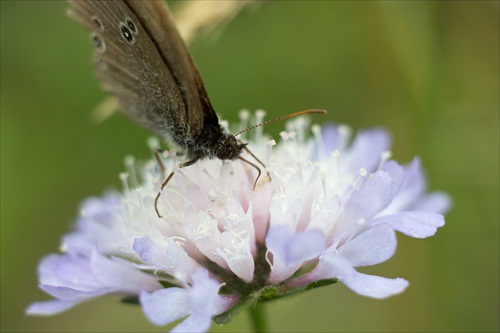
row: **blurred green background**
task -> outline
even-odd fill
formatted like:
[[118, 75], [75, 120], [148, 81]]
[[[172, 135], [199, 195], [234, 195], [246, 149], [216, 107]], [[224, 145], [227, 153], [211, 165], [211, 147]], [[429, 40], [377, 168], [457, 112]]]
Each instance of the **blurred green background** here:
[[[398, 253], [390, 261], [363, 271], [389, 277], [402, 276], [411, 282], [409, 289], [401, 295], [382, 301], [359, 297], [340, 284], [315, 290], [300, 296], [266, 305], [272, 331], [499, 331], [499, 2], [465, 1], [277, 2], [262, 3], [253, 10], [245, 11], [229, 24], [217, 40], [198, 41], [191, 48], [216, 110], [226, 118], [234, 121], [238, 110], [264, 108], [271, 117], [309, 108], [324, 108], [330, 112], [326, 117], [315, 117], [314, 121], [334, 121], [348, 124], [356, 130], [382, 125], [393, 133], [395, 159], [406, 164], [415, 155], [421, 156], [429, 177], [430, 188], [446, 190], [455, 201], [444, 226], [433, 238], [418, 240], [399, 235]], [[30, 302], [48, 299], [37, 287], [36, 266], [42, 256], [57, 251], [61, 236], [70, 230], [80, 202], [88, 196], [99, 195], [108, 188], [120, 188], [117, 174], [123, 170], [123, 159], [128, 153], [142, 159], [151, 156], [145, 142], [150, 134], [119, 114], [100, 124], [91, 123], [90, 112], [105, 96], [98, 87], [91, 68], [92, 47], [86, 31], [64, 15], [68, 5], [61, 1], [1, 1], [1, 331], [105, 331], [110, 332], [167, 331], [168, 327], [155, 327], [146, 320], [138, 307], [119, 304], [118, 297], [106, 297], [86, 303], [58, 316], [45, 318], [25, 317], [24, 310]], [[220, 328], [213, 325], [212, 331], [248, 331], [251, 327], [243, 312], [231, 324]], [[276, 137], [284, 124], [276, 123], [265, 128]]]

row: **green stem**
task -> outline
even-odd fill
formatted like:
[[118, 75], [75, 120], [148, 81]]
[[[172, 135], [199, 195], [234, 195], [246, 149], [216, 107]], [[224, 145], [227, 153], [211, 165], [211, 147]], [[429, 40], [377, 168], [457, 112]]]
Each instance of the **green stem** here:
[[259, 332], [263, 333], [268, 332], [267, 324], [266, 321], [264, 308], [263, 304], [257, 302], [254, 307], [248, 307], [248, 309], [252, 323], [254, 332]]

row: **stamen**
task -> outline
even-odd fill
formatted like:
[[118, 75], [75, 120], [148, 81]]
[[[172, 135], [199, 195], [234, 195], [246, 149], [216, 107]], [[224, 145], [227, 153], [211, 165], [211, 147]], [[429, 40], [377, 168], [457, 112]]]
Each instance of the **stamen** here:
[[360, 170], [358, 172], [359, 177], [353, 182], [355, 188], [359, 187], [361, 183], [362, 182], [364, 177], [366, 177], [368, 173], [366, 169], [364, 168], [360, 168]]
[[157, 175], [155, 172], [155, 165], [153, 161], [148, 161], [145, 166], [145, 168], [150, 175], [153, 180], [152, 181], [153, 184], [156, 181], [158, 181], [157, 176]]
[[337, 133], [339, 134], [338, 142], [337, 145], [337, 149], [340, 150], [344, 150], [350, 142], [352, 134], [352, 130], [349, 126], [345, 125], [340, 125], [339, 124]]
[[68, 247], [66, 243], [62, 243], [59, 247], [59, 251], [62, 253], [65, 253], [68, 249]]
[[294, 120], [294, 121], [289, 123], [290, 127], [289, 131], [295, 133], [295, 136], [300, 144], [304, 144], [303, 143], [305, 139], [306, 130], [309, 126], [309, 119], [306, 117], [299, 117]]
[[335, 173], [335, 175], [334, 179], [336, 179], [340, 178], [341, 168], [340, 157], [341, 153], [339, 149], [332, 151], [331, 155], [334, 160], [334, 169], [336, 169], [331, 171]]
[[238, 221], [240, 217], [238, 214], [232, 213], [228, 215], [227, 214], [226, 219], [232, 222]]
[[143, 188], [141, 187], [136, 187], [135, 190], [138, 199], [139, 205], [141, 209], [145, 209], [143, 202], [143, 195], [142, 197]]
[[269, 258], [270, 251], [268, 248], [265, 253], [265, 259], [269, 266], [272, 271], [273, 265], [273, 264]]
[[382, 166], [391, 158], [392, 158], [392, 151], [388, 150], [387, 151], [383, 151], [380, 155], [380, 160], [379, 164], [377, 168], [377, 170], [381, 169]]
[[314, 165], [313, 166], [313, 170], [309, 178], [306, 183], [306, 184], [310, 184], [315, 181], [318, 176], [319, 172], [320, 171], [318, 166]]
[[125, 193], [129, 193], [130, 189], [129, 187], [128, 180], [129, 174], [125, 172], [123, 172], [119, 174], [119, 177], [121, 181], [123, 189]]
[[279, 197], [281, 200], [282, 208], [284, 213], [287, 209], [288, 211], [288, 201], [284, 192], [284, 190], [283, 186], [280, 186], [280, 193]]
[[124, 161], [125, 167], [130, 176], [130, 184], [132, 188], [135, 188], [139, 186], [135, 165], [135, 160], [134, 156], [130, 155], [129, 155], [127, 156], [126, 156]]
[[161, 193], [163, 194], [162, 183], [162, 181], [156, 177], [154, 177], [151, 182], [151, 183], [156, 189], [157, 190]]
[[[178, 244], [182, 246], [185, 244], [181, 243], [182, 242], [180, 241], [185, 242], [188, 240], [186, 238], [179, 236], [172, 236], [167, 239], [169, 240], [173, 240]], [[167, 244], [168, 246], [168, 243]]]
[[275, 140], [269, 140], [267, 144], [268, 148], [267, 150], [267, 154], [265, 159], [265, 163], [268, 167], [270, 164], [270, 162], [273, 145], [274, 147], [277, 144]]
[[233, 255], [241, 254], [243, 251], [244, 246], [245, 240], [246, 239], [241, 236], [246, 233], [246, 230], [240, 231], [242, 232], [237, 233], [232, 230], [231, 230], [226, 227], [225, 229], [232, 235], [234, 236], [231, 241], [231, 244], [236, 251], [237, 252], [232, 252], [228, 249], [224, 249], [224, 251]]
[[326, 173], [322, 172], [320, 172], [319, 177], [320, 177], [323, 193], [323, 200], [326, 201], [327, 199], [326, 181]]
[[212, 224], [210, 219], [207, 215], [206, 219], [206, 223], [200, 223], [197, 228], [196, 231], [197, 234], [202, 236], [209, 237], [213, 237], [211, 225]]
[[240, 124], [238, 132], [244, 131], [248, 126], [248, 122], [250, 118], [250, 114], [249, 110], [245, 109], [244, 109], [239, 112]]
[[160, 150], [160, 143], [157, 137], [149, 137], [147, 140], [147, 145], [151, 151]]
[[172, 161], [172, 165], [177, 165], [179, 164], [177, 160], [177, 150], [173, 148], [167, 152], [167, 157], [169, 157]]
[[323, 151], [324, 153], [324, 145], [323, 140], [321, 134], [321, 126], [320, 126], [316, 124], [314, 125], [312, 125], [311, 130], [314, 136], [316, 145], [318, 148], [318, 152], [320, 155]]
[[[267, 113], [263, 110], [256, 110], [255, 115], [256, 119], [254, 123], [259, 124], [263, 123], [264, 118], [266, 114]], [[261, 141], [263, 137], [263, 126], [260, 126], [255, 129], [255, 140], [258, 145]]]
[[219, 123], [226, 133], [229, 133], [230, 132], [229, 127], [229, 122], [226, 120], [220, 120], [220, 123]]

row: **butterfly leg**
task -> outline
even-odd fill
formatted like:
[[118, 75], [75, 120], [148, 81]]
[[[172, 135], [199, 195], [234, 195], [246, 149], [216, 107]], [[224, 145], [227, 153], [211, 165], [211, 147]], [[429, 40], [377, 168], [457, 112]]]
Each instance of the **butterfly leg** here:
[[154, 157], [161, 171], [162, 177], [163, 178], [165, 178], [166, 174], [166, 168], [161, 157], [161, 156], [165, 151], [164, 149], [156, 148], [153, 152]]
[[[243, 146], [243, 149], [257, 161], [262, 167], [266, 168], [266, 172], [269, 179], [270, 181], [271, 179], [269, 172], [266, 167], [264, 163], [259, 159], [245, 146]], [[256, 180], [255, 181], [254, 188], [255, 190], [255, 185], [257, 182], [259, 178], [261, 173], [260, 168], [259, 168], [254, 164], [250, 163], [249, 161], [245, 160], [247, 163], [253, 166], [257, 169], [258, 169], [259, 173]], [[241, 158], [240, 158], [240, 159], [244, 160]]]
[[172, 170], [170, 174], [162, 184], [161, 189], [157, 195], [155, 200], [154, 207], [158, 217], [162, 218], [162, 216], [159, 211], [158, 206], [158, 202], [161, 195], [162, 191], [163, 190], [174, 175], [177, 172], [182, 168], [192, 165], [199, 160], [198, 159], [198, 158], [190, 160], [179, 164]]
[[240, 156], [237, 158], [239, 159], [253, 167], [258, 171], [258, 174], [256, 178], [252, 189], [255, 190], [257, 182], [261, 174], [261, 169], [255, 164]]

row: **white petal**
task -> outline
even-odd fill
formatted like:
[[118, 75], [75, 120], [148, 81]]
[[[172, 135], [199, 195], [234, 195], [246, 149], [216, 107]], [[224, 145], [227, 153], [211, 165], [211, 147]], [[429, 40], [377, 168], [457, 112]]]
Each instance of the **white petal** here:
[[247, 282], [251, 282], [253, 279], [254, 267], [255, 265], [254, 260], [251, 254], [244, 254], [242, 255], [232, 256], [226, 259], [228, 265], [232, 272], [242, 279]]

